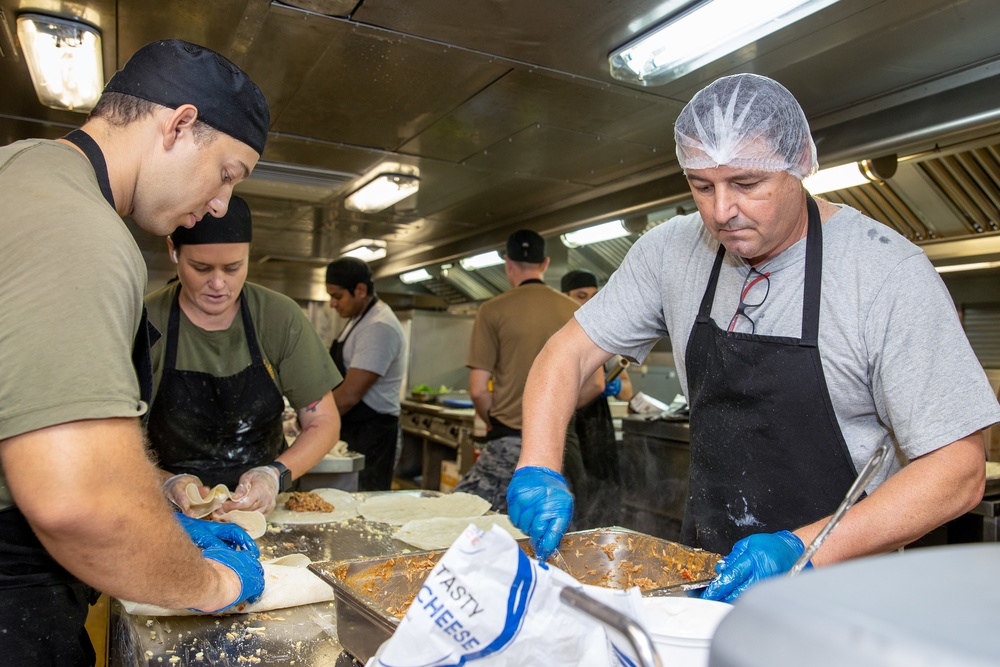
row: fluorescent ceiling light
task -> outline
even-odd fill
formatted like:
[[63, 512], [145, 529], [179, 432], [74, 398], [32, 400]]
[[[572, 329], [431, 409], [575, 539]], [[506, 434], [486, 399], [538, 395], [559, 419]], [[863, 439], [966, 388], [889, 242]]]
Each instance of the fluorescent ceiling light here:
[[381, 173], [346, 198], [344, 204], [349, 209], [366, 213], [374, 213], [385, 209], [417, 192], [419, 188], [419, 178], [414, 175], [399, 173]]
[[859, 163], [849, 163], [835, 167], [821, 170], [815, 174], [803, 180], [804, 187], [813, 195], [844, 189], [870, 183], [871, 179], [863, 172], [862, 167]]
[[629, 235], [631, 233], [623, 226], [623, 221], [619, 219], [591, 227], [561, 235], [561, 241], [566, 247], [573, 248], [622, 237]]
[[92, 109], [98, 101], [104, 86], [102, 52], [100, 32], [94, 27], [77, 21], [34, 14], [22, 14], [17, 19], [17, 31], [36, 93], [41, 103], [52, 108], [86, 112]]
[[366, 239], [363, 239], [348, 245], [341, 249], [342, 256], [358, 258], [366, 262], [374, 261], [386, 257], [387, 251], [387, 244], [384, 240]]
[[611, 75], [617, 79], [643, 85], [660, 85], [682, 76], [764, 37], [832, 4], [838, 0], [708, 0], [677, 16], [668, 22], [613, 52], [609, 57]]
[[402, 274], [399, 277], [404, 284], [413, 284], [432, 279], [433, 277], [426, 269], [422, 268]]
[[475, 255], [468, 258], [461, 259], [459, 263], [462, 268], [468, 271], [475, 270], [505, 263], [497, 250], [487, 252]]
[[943, 273], [974, 270], [980, 270], [996, 268], [1000, 268], [1000, 261], [991, 261], [987, 262], [978, 262], [954, 265], [936, 266], [935, 268], [938, 273]]

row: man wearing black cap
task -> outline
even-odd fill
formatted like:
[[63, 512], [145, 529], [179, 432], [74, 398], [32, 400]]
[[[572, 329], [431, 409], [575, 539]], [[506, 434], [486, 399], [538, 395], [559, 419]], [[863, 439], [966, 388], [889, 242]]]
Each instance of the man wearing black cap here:
[[342, 437], [352, 449], [365, 455], [365, 466], [359, 474], [359, 491], [389, 490], [391, 486], [399, 434], [400, 394], [405, 367], [403, 330], [391, 308], [377, 297], [370, 269], [364, 261], [353, 257], [343, 257], [328, 264], [326, 277], [327, 291], [331, 297], [330, 305], [346, 323], [331, 345], [330, 355], [344, 379], [334, 390], [333, 394], [342, 420]]
[[84, 127], [57, 141], [25, 140], [0, 149], [0, 299], [5, 313], [0, 329], [0, 462], [0, 652], [6, 665], [94, 665], [94, 653], [83, 627], [93, 587], [114, 596], [175, 608], [218, 609], [259, 595], [264, 583], [256, 546], [242, 529], [175, 516], [161, 495], [155, 467], [147, 460], [140, 423], [151, 388], [147, 328], [141, 303], [147, 277], [143, 257], [121, 217], [128, 215], [146, 232], [165, 235], [179, 226], [190, 227], [206, 214], [224, 215], [234, 185], [247, 177], [262, 153], [269, 123], [268, 103], [247, 75], [220, 55], [192, 44], [169, 39], [142, 47], [111, 80]]
[[[542, 278], [549, 264], [544, 237], [527, 229], [515, 232], [508, 237], [506, 248], [505, 273], [513, 289], [482, 304], [477, 312], [466, 366], [470, 368], [470, 393], [477, 414], [488, 426], [487, 443], [476, 462], [464, 475], [454, 490], [476, 494], [491, 502], [492, 509], [501, 512], [507, 510], [506, 491], [520, 454], [522, 397], [528, 372], [536, 356], [550, 336], [570, 320], [578, 306], [574, 301], [545, 284]], [[567, 456], [578, 462], [578, 447], [567, 447]], [[568, 462], [572, 472], [582, 472], [582, 467]], [[602, 384], [589, 397], [603, 390]]]
[[[165, 496], [186, 513], [190, 512], [189, 486], [193, 483], [203, 497], [218, 484], [226, 485], [233, 494], [217, 511], [221, 515], [233, 510], [271, 512], [278, 493], [291, 490], [292, 481], [313, 468], [338, 440], [340, 421], [330, 388], [342, 379], [308, 319], [292, 299], [246, 280], [252, 231], [250, 210], [245, 201], [233, 195], [226, 216], [207, 218], [192, 228], [179, 227], [167, 240], [169, 256], [177, 266], [178, 280], [144, 298], [151, 323], [165, 334], [152, 348], [155, 392], [150, 411], [148, 436], [160, 468]], [[291, 447], [286, 447], [282, 419], [285, 396], [298, 414], [302, 432]]]

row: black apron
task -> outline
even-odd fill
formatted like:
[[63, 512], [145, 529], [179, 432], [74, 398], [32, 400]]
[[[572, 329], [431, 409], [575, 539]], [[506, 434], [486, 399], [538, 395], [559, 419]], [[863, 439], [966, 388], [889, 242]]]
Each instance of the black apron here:
[[231, 376], [217, 377], [205, 372], [176, 370], [176, 363], [180, 324], [179, 285], [170, 310], [162, 374], [152, 406], [148, 429], [150, 442], [162, 468], [176, 474], [195, 474], [206, 485], [224, 484], [234, 490], [243, 472], [250, 468], [270, 464], [286, 447], [282, 419], [284, 401], [261, 354], [245, 295], [240, 296], [240, 312], [251, 360], [247, 368]]
[[[395, 463], [396, 446], [398, 437], [399, 418], [395, 415], [379, 413], [360, 400], [357, 404], [341, 416], [341, 439], [348, 443], [349, 447], [365, 456], [365, 466], [359, 473], [358, 491], [390, 490]], [[351, 328], [343, 330], [335, 337], [330, 349], [331, 356], [339, 372], [346, 378], [348, 369], [344, 361], [344, 345], [359, 323], [372, 309], [378, 301], [378, 296], [374, 298]]]
[[583, 529], [619, 525], [621, 521], [622, 501], [622, 481], [613, 421], [607, 397], [599, 396], [575, 412], [575, 431], [578, 438], [587, 488], [586, 493], [578, 498], [576, 529]]
[[720, 247], [686, 350], [690, 408], [691, 456], [689, 492], [682, 529], [682, 542], [723, 554], [728, 553], [736, 541], [754, 533], [796, 529], [833, 513], [857, 475], [834, 412], [825, 381], [818, 346], [822, 261], [822, 229], [818, 208], [810, 196], [807, 201], [808, 221], [801, 339], [730, 332], [718, 327], [710, 316], [725, 249]]
[[[51, 558], [34, 533], [23, 514], [15, 506], [0, 512], [0, 618], [0, 653], [5, 664], [93, 666], [95, 654], [84, 626], [89, 606], [100, 594], [77, 579]], [[149, 323], [143, 308], [133, 347], [132, 358], [139, 384], [141, 400], [149, 404], [153, 381], [150, 346], [160, 335]], [[90, 162], [104, 198], [113, 209], [115, 204], [103, 153], [94, 139], [79, 129], [63, 137], [82, 150]]]

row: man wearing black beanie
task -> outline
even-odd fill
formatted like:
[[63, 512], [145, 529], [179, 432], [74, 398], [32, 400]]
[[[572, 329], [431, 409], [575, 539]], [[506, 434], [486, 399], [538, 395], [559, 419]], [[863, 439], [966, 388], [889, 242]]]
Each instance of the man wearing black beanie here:
[[168, 607], [216, 611], [260, 595], [265, 581], [254, 541], [236, 525], [205, 522], [174, 514], [160, 493], [159, 480], [145, 450], [141, 422], [153, 389], [148, 346], [155, 333], [147, 327], [142, 301], [147, 279], [145, 261], [122, 217], [129, 216], [143, 231], [164, 236], [179, 226], [190, 227], [207, 215], [224, 216], [234, 186], [248, 177], [263, 151], [269, 125], [268, 102], [246, 73], [218, 53], [180, 40], [162, 40], [140, 47], [108, 83], [99, 102], [83, 126], [57, 141], [30, 139], [0, 148], [0, 298], [5, 312], [0, 331], [0, 528], [0, 655], [7, 665], [93, 666], [96, 657], [83, 626], [95, 589], [116, 597]]
[[333, 395], [342, 420], [341, 437], [353, 450], [365, 455], [365, 467], [359, 474], [359, 492], [391, 489], [399, 431], [400, 395], [405, 367], [405, 342], [401, 325], [389, 306], [377, 298], [370, 269], [364, 261], [353, 257], [343, 257], [328, 264], [326, 277], [327, 291], [331, 297], [330, 305], [346, 323], [333, 342], [329, 353], [345, 380], [334, 388]]

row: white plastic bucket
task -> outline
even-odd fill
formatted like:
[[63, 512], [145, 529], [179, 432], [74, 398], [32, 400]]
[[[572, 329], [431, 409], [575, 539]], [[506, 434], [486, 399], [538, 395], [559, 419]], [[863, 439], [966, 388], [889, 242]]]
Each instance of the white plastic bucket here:
[[643, 598], [643, 608], [647, 630], [650, 634], [664, 667], [707, 667], [712, 636], [719, 624], [733, 607], [727, 603], [684, 597]]

